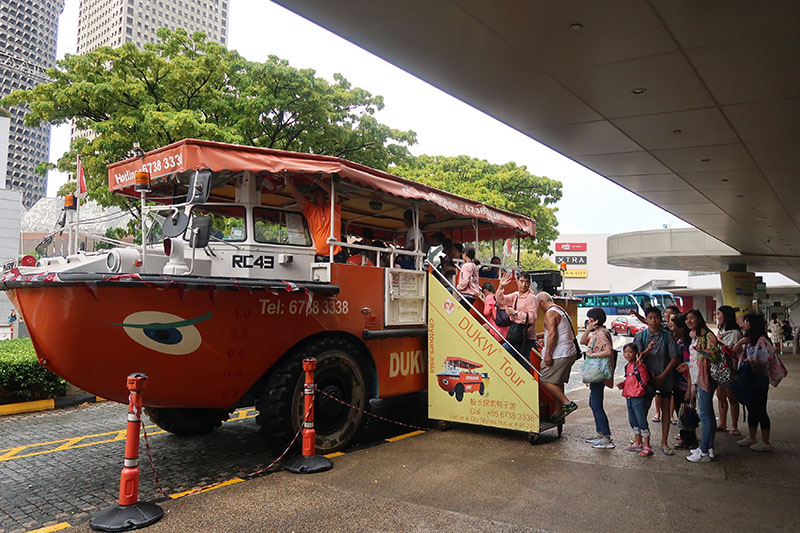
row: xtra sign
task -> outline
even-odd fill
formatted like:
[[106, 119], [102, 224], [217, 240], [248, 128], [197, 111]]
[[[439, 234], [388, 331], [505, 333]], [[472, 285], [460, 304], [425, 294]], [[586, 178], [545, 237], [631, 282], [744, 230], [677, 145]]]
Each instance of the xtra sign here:
[[555, 263], [559, 264], [563, 262], [569, 265], [587, 265], [587, 256], [575, 256], [559, 255], [555, 255]]
[[573, 243], [564, 242], [560, 243], [556, 243], [556, 251], [587, 251], [587, 243]]

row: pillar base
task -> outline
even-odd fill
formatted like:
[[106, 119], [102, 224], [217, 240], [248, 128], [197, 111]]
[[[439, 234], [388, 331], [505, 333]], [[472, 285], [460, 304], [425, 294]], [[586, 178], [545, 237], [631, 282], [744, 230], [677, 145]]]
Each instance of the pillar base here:
[[95, 530], [102, 531], [117, 532], [143, 528], [155, 523], [163, 517], [164, 513], [163, 509], [157, 505], [147, 502], [139, 502], [128, 506], [117, 505], [103, 510], [96, 515], [90, 522], [90, 526]]
[[322, 472], [329, 470], [333, 467], [333, 463], [330, 459], [320, 455], [308, 456], [299, 455], [288, 459], [281, 463], [282, 467], [288, 471], [294, 473], [306, 474]]

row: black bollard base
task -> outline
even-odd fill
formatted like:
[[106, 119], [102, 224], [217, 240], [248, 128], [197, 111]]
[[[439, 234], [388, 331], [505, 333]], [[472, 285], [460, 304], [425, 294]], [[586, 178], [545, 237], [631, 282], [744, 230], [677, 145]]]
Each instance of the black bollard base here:
[[163, 517], [164, 513], [163, 509], [157, 505], [147, 502], [139, 502], [128, 506], [117, 505], [103, 510], [96, 515], [90, 522], [90, 526], [95, 530], [102, 531], [117, 532], [143, 528], [155, 523]]
[[281, 463], [282, 467], [290, 472], [295, 473], [306, 474], [322, 472], [329, 470], [333, 467], [333, 463], [330, 459], [320, 455], [308, 456], [299, 455], [286, 460]]

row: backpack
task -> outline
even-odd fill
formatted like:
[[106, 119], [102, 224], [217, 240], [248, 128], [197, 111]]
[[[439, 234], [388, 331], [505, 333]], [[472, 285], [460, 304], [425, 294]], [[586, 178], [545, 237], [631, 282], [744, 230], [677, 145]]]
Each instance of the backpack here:
[[747, 407], [751, 405], [753, 400], [754, 374], [750, 364], [747, 362], [742, 362], [739, 366], [736, 376], [731, 384], [731, 389], [737, 402]]
[[[625, 380], [623, 390], [623, 396], [627, 398], [632, 398], [641, 397], [645, 395], [650, 376], [646, 368], [643, 363], [641, 364], [643, 372], [640, 372], [639, 365], [634, 361], [627, 364], [625, 370]], [[631, 363], [633, 367], [633, 371], [629, 374], [628, 367]], [[634, 377], [636, 380], [629, 380], [628, 377]]]

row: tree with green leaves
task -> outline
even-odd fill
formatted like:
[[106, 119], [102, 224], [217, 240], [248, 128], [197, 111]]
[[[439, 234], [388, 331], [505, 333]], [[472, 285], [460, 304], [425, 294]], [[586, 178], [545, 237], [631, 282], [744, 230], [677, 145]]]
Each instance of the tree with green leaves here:
[[76, 139], [58, 162], [57, 169], [74, 173], [78, 153], [82, 158], [90, 198], [104, 205], [123, 205], [136, 214], [136, 203], [108, 193], [106, 165], [125, 158], [136, 141], [145, 152], [185, 138], [192, 138], [338, 156], [384, 171], [409, 157], [408, 146], [416, 142], [416, 133], [394, 129], [377, 121], [373, 115], [384, 106], [383, 98], [353, 86], [338, 73], [332, 83], [315, 75], [312, 69], [297, 69], [273, 55], [264, 63], [252, 62], [199, 33], [189, 36], [182, 28], [172, 32], [163, 27], [157, 33], [162, 42], [146, 44], [142, 51], [130, 42], [117, 48], [101, 47], [82, 55], [68, 55], [47, 73], [54, 80], [29, 90], [16, 91], [4, 99], [1, 104], [30, 107], [25, 123], [33, 127], [45, 122], [54, 125], [74, 120], [77, 128], [91, 132], [90, 138]]
[[501, 165], [468, 156], [447, 157], [423, 155], [411, 158], [392, 169], [392, 173], [450, 192], [477, 200], [486, 204], [529, 216], [536, 221], [537, 235], [529, 247], [541, 256], [548, 255], [550, 243], [558, 237], [555, 203], [562, 197], [562, 185], [559, 181], [531, 174], [526, 167], [510, 162]]

